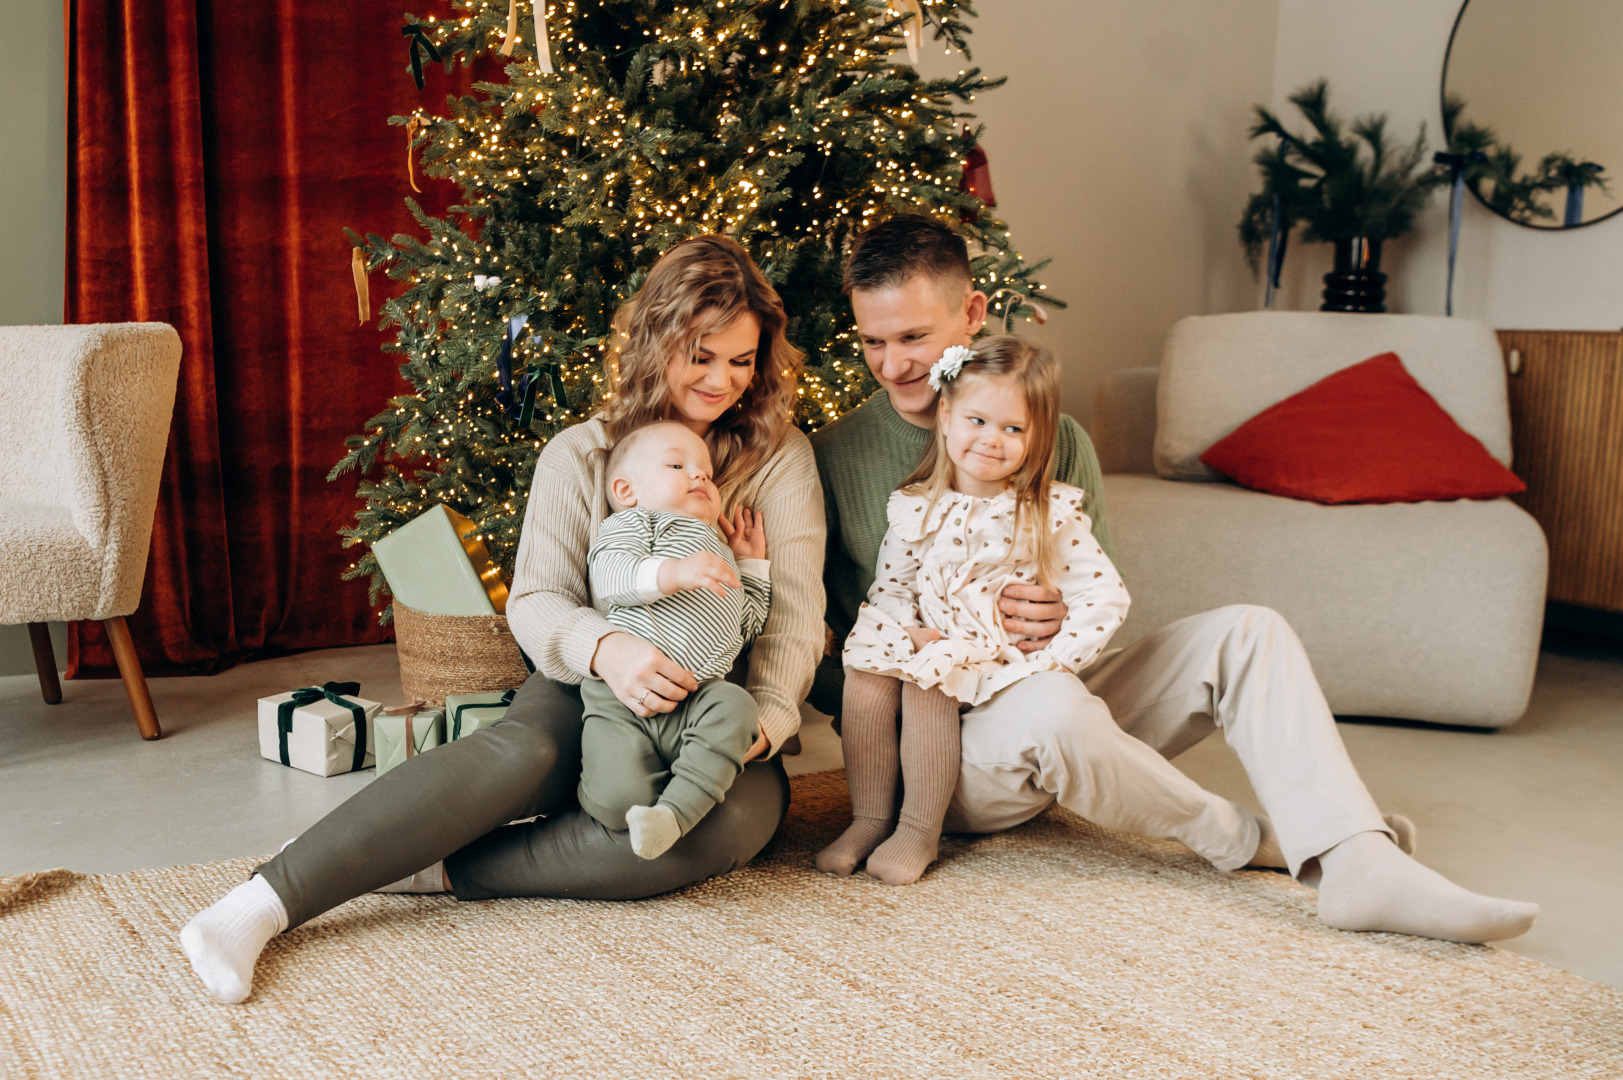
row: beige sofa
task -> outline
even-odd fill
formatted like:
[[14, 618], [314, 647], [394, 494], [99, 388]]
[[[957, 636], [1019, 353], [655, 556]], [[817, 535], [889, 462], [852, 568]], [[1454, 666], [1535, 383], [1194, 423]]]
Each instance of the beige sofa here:
[[1389, 349], [1456, 420], [1508, 466], [1512, 454], [1504, 369], [1494, 332], [1477, 322], [1422, 316], [1257, 312], [1183, 319], [1168, 335], [1161, 367], [1121, 370], [1105, 382], [1094, 404], [1094, 437], [1104, 471], [1108, 515], [1134, 607], [1115, 643], [1127, 644], [1181, 617], [1229, 604], [1259, 604], [1279, 610], [1299, 633], [1335, 713], [1487, 727], [1504, 727], [1522, 716], [1529, 699], [1541, 634], [1547, 566], [1546, 540], [1535, 521], [1510, 500], [1326, 506], [1251, 491], [1224, 480], [1197, 460], [1208, 447], [1262, 409], [1353, 363]]

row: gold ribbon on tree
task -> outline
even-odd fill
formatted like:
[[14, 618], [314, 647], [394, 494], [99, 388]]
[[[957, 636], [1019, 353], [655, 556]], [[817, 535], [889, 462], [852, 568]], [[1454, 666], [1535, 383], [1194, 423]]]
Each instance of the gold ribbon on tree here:
[[416, 136], [422, 125], [421, 121], [417, 116], [410, 117], [406, 126], [408, 137], [407, 159], [408, 165], [408, 177], [412, 190], [418, 193], [422, 193], [415, 180], [414, 171], [414, 144]]
[[364, 252], [358, 247], [352, 249], [352, 257], [351, 264], [358, 306], [359, 325], [366, 325], [370, 318], [369, 280]]
[[[542, 72], [550, 74], [554, 73], [547, 36], [545, 17], [545, 0], [533, 0], [534, 29], [536, 42], [536, 60]], [[520, 0], [510, 0], [505, 40], [499, 51], [502, 56], [511, 56], [519, 39]]]

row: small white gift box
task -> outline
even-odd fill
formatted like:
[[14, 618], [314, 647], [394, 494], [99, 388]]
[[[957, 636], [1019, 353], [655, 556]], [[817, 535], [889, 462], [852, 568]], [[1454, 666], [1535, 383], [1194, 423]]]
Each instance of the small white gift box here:
[[373, 722], [382, 704], [358, 697], [359, 684], [330, 682], [321, 687], [310, 687], [258, 700], [258, 727], [261, 756], [319, 776], [328, 776], [373, 766], [375, 744]]

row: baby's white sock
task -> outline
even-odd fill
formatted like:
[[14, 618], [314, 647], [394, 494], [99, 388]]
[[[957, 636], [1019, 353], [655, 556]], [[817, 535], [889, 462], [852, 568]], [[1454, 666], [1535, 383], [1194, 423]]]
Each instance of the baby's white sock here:
[[629, 808], [626, 815], [633, 852], [642, 858], [651, 860], [665, 853], [681, 836], [681, 830], [673, 811], [665, 805], [657, 804], [650, 807], [637, 806]]
[[193, 917], [180, 933], [180, 941], [195, 971], [209, 991], [224, 1003], [240, 1003], [250, 995], [255, 962], [269, 940], [288, 927], [288, 915], [278, 895], [263, 877], [256, 874], [247, 882], [238, 886], [213, 905]]
[[446, 892], [443, 859], [414, 874], [388, 885], [378, 888], [373, 892], [384, 893], [432, 894]]

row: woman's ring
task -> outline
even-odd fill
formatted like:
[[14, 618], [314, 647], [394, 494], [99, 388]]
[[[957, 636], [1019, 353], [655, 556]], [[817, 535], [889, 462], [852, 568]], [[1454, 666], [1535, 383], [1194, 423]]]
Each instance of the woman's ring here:
[[652, 690], [646, 688], [636, 701], [637, 706], [644, 706], [644, 700]]

